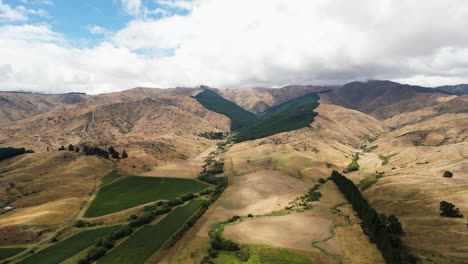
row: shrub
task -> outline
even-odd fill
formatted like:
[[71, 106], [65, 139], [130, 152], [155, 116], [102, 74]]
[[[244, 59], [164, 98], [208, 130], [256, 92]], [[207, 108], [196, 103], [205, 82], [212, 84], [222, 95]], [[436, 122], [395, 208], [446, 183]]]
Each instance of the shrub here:
[[450, 217], [455, 218], [463, 218], [463, 216], [460, 212], [458, 208], [455, 208], [455, 205], [451, 203], [445, 201], [441, 201], [440, 204], [440, 212], [441, 210], [440, 216]]
[[179, 198], [171, 200], [168, 202], [169, 206], [175, 206], [179, 205], [183, 203], [183, 200]]
[[326, 180], [322, 178], [319, 178], [318, 182], [319, 180], [319, 183], [323, 184], [326, 183]]
[[239, 245], [235, 242], [231, 240], [227, 240], [219, 236], [215, 236], [210, 242], [211, 248], [215, 249], [216, 250], [237, 251], [241, 249], [240, 248]]
[[453, 176], [453, 173], [449, 171], [445, 171], [443, 175], [443, 177], [450, 178], [454, 177]]
[[133, 228], [141, 226], [150, 222], [155, 218], [155, 215], [151, 213], [145, 213], [139, 216], [134, 220], [129, 223], [129, 226]]
[[249, 259], [250, 258], [250, 254], [248, 252], [244, 251], [237, 251], [235, 254], [238, 259], [242, 262], [247, 262]]
[[227, 221], [230, 222], [234, 222], [239, 219], [240, 219], [240, 216], [236, 215], [237, 216], [233, 216]]
[[209, 248], [208, 251], [208, 256], [212, 258], [214, 258], [218, 257], [219, 253], [218, 251], [212, 248]]
[[214, 264], [214, 263], [209, 256], [205, 256], [201, 261], [200, 264]]
[[121, 227], [116, 231], [112, 232], [108, 237], [110, 240], [115, 241], [121, 238], [125, 237], [129, 235], [133, 232], [131, 227], [128, 225], [126, 225]]

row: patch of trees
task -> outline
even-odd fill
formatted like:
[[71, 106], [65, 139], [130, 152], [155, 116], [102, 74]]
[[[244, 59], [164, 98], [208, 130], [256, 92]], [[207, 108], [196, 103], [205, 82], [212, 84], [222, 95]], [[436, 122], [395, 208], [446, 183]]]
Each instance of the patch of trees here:
[[212, 140], [220, 140], [226, 138], [226, 133], [222, 132], [202, 132], [204, 133], [200, 133], [196, 134], [197, 136], [206, 138]]
[[449, 171], [445, 171], [443, 175], [443, 177], [450, 178], [454, 177], [453, 176], [453, 173]]
[[376, 244], [383, 256], [387, 264], [410, 264], [417, 263], [418, 259], [414, 256], [410, 254], [408, 249], [403, 243], [400, 236], [403, 234], [403, 230], [396, 216], [392, 215], [388, 217], [382, 214], [380, 215], [370, 206], [367, 200], [363, 197], [358, 188], [354, 183], [336, 171], [334, 171], [330, 177], [335, 183], [346, 198], [351, 204], [353, 208], [357, 213], [360, 219], [362, 219], [361, 227], [368, 236], [371, 242]]
[[78, 261], [77, 264], [89, 264], [97, 260], [105, 255], [109, 250], [113, 248], [116, 241], [131, 234], [133, 232], [132, 228], [128, 225], [124, 225], [117, 230], [111, 233], [106, 236], [96, 239], [96, 240], [92, 248], [88, 252], [86, 256]]
[[238, 142], [266, 137], [272, 135], [279, 133], [291, 131], [307, 127], [313, 122], [315, 117], [318, 113], [313, 111], [319, 104], [318, 102], [319, 98], [314, 92], [291, 100], [277, 106], [270, 108], [259, 116], [257, 121], [250, 123], [249, 125], [238, 130], [237, 142]]
[[322, 194], [318, 191], [317, 191], [321, 186], [321, 184], [317, 184], [313, 186], [315, 187], [310, 188], [306, 194], [304, 198], [307, 202], [317, 201], [321, 198]]
[[91, 227], [95, 226], [99, 224], [102, 224], [102, 222], [100, 223], [92, 223], [81, 220], [77, 220], [74, 224], [75, 227], [80, 228]]
[[346, 173], [352, 172], [354, 171], [358, 171], [360, 167], [357, 161], [359, 160], [359, 153], [355, 153], [355, 154], [352, 161], [351, 162], [343, 172]]
[[440, 216], [450, 217], [455, 218], [463, 218], [463, 216], [460, 212], [459, 208], [456, 208], [454, 204], [445, 201], [441, 201], [440, 204], [440, 212], [441, 210]]
[[[113, 146], [109, 147], [109, 149], [107, 150], [101, 148], [96, 146], [95, 147], [91, 147], [86, 145], [83, 145], [83, 153], [86, 155], [96, 155], [108, 159], [111, 157], [114, 159], [120, 159], [120, 158], [124, 159], [128, 157], [126, 150], [123, 150], [122, 155], [117, 151], [115, 150]], [[71, 151], [80, 152], [80, 147], [69, 144], [69, 145], [66, 149], [63, 145], [57, 150], [62, 151], [66, 150]]]
[[86, 145], [83, 146], [83, 151], [85, 155], [95, 155], [100, 156], [106, 159], [109, 159], [109, 152], [96, 146], [94, 147], [90, 147]]
[[20, 148], [6, 147], [4, 148], [0, 148], [0, 161], [3, 160], [16, 156], [21, 155], [27, 153], [34, 153], [34, 151], [32, 150], [27, 150], [24, 148]]
[[229, 116], [231, 123], [230, 127], [231, 131], [235, 131], [241, 128], [249, 125], [257, 121], [256, 115], [242, 108], [236, 104], [224, 98], [215, 92], [206, 88], [205, 90], [193, 97], [206, 108], [212, 111]]

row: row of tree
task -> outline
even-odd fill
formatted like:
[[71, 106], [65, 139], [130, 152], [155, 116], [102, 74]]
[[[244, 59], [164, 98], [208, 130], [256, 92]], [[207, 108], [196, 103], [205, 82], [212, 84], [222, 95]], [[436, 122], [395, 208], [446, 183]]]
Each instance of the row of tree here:
[[27, 153], [34, 153], [34, 151], [32, 150], [27, 150], [24, 148], [19, 148], [7, 147], [5, 148], [0, 148], [0, 161], [3, 160], [16, 156], [21, 155]]
[[353, 182], [336, 171], [334, 171], [329, 179], [333, 180], [343, 194], [350, 203], [362, 221], [361, 226], [366, 234], [369, 236], [371, 242], [375, 243], [382, 254], [387, 264], [410, 264], [415, 263], [419, 260], [409, 253], [408, 249], [403, 243], [400, 237], [403, 233], [403, 230], [399, 221], [396, 216], [392, 215], [388, 217], [382, 214], [381, 215], [369, 205], [368, 201], [363, 197], [358, 188]]
[[[83, 145], [83, 153], [86, 155], [96, 155], [108, 159], [111, 157], [114, 159], [120, 159], [120, 158], [124, 159], [128, 157], [126, 150], [123, 150], [122, 155], [111, 146], [108, 150], [103, 149], [96, 146], [94, 147], [90, 147], [86, 145]], [[71, 151], [80, 152], [81, 149], [77, 146], [70, 144], [67, 149], [66, 147], [62, 146], [57, 150], [62, 151], [68, 149], [68, 151]]]

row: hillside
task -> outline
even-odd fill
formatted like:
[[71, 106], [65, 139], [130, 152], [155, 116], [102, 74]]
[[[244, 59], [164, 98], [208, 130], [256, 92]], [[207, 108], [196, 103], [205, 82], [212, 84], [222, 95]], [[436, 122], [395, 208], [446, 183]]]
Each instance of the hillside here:
[[312, 111], [318, 106], [319, 97], [315, 94], [308, 94], [286, 102], [271, 108], [261, 114], [257, 122], [239, 130], [238, 136], [238, 140], [242, 141], [260, 138], [280, 133], [294, 130], [309, 126], [313, 121], [317, 113]]
[[302, 85], [292, 85], [279, 88], [270, 89], [272, 88], [249, 87], [233, 89], [216, 89], [215, 91], [228, 100], [233, 102], [247, 110], [257, 114], [261, 114], [270, 108], [304, 95], [314, 93], [330, 91], [337, 88], [337, 86], [324, 86]]
[[210, 110], [218, 113], [223, 114], [229, 117], [231, 121], [231, 131], [234, 131], [246, 126], [250, 125], [252, 123], [257, 121], [257, 117], [252, 113], [240, 107], [236, 104], [230, 101], [225, 99], [209, 89], [204, 90], [193, 97], [198, 100], [205, 107]]
[[460, 95], [464, 95], [468, 94], [468, 84], [461, 84], [459, 85], [453, 85], [441, 86], [437, 87], [437, 89], [448, 92], [453, 94]]
[[[159, 212], [156, 217], [135, 228], [128, 238], [119, 239], [103, 260], [126, 256], [141, 256], [148, 263], [198, 263], [207, 255], [214, 233], [238, 243], [242, 252], [247, 252], [252, 261], [262, 260], [273, 263], [344, 263], [348, 264], [383, 263], [381, 251], [372, 243], [360, 225], [361, 221], [334, 182], [327, 180], [333, 170], [343, 172], [354, 159], [359, 169], [343, 174], [357, 185], [363, 195], [377, 212], [396, 216], [403, 228], [402, 241], [422, 263], [465, 263], [468, 247], [466, 223], [468, 191], [467, 173], [468, 97], [438, 90], [383, 81], [352, 82], [320, 94], [320, 105], [316, 93], [325, 87], [292, 86], [279, 89], [245, 88], [228, 90], [168, 89], [137, 88], [122, 92], [91, 96], [82, 94], [54, 95], [14, 94], [7, 109], [8, 113], [17, 113], [19, 120], [0, 123], [0, 146], [24, 147], [38, 152], [20, 155], [0, 162], [0, 201], [15, 208], [0, 215], [0, 231], [3, 245], [11, 246], [19, 244], [49, 254], [43, 248], [65, 247], [65, 241], [83, 229], [90, 232], [108, 225], [129, 225], [133, 221], [144, 221], [149, 212]], [[169, 190], [175, 198], [197, 184], [171, 184], [178, 182], [196, 182], [207, 177], [213, 182], [204, 194], [195, 194], [194, 202], [173, 201], [171, 211], [153, 201]], [[126, 150], [130, 156], [125, 159], [109, 159], [56, 149], [63, 145], [84, 143], [106, 149], [112, 145], [118, 151]], [[148, 243], [161, 229], [168, 238], [198, 209], [202, 199], [214, 201], [192, 226], [182, 228], [186, 233], [180, 234], [172, 247], [157, 251], [165, 240]], [[204, 132], [229, 132], [234, 124], [238, 127], [238, 142], [234, 144], [232, 135], [224, 141], [207, 139], [199, 135]], [[453, 203], [466, 217], [454, 218], [440, 216], [439, 204], [442, 200]], [[240, 263], [236, 253], [220, 249], [214, 263]], [[64, 255], [65, 263], [76, 263], [87, 251], [78, 248], [73, 255]], [[89, 204], [105, 213], [93, 214], [100, 217], [82, 217]], [[89, 222], [91, 226], [74, 227], [66, 219], [78, 219]], [[60, 229], [59, 243], [50, 243], [45, 239]], [[38, 110], [27, 110], [23, 105], [29, 100]], [[453, 172], [453, 178], [442, 177], [445, 171]], [[160, 193], [155, 191], [162, 186], [172, 186]], [[119, 171], [102, 179], [111, 170]], [[50, 106], [40, 105], [44, 101], [51, 102]], [[178, 212], [187, 212], [181, 218]], [[316, 193], [314, 199], [307, 196]]]
[[328, 102], [345, 107], [363, 112], [371, 115], [379, 119], [386, 119], [398, 114], [411, 112], [426, 107], [436, 105], [440, 99], [451, 95], [449, 93], [435, 89], [401, 84], [389, 81], [369, 81], [365, 82], [352, 82], [334, 90], [333, 93], [324, 94], [324, 99]]

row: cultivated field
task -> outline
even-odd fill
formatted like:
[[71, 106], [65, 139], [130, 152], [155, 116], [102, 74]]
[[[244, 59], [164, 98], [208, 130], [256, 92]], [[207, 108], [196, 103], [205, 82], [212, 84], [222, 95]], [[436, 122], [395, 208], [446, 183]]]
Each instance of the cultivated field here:
[[104, 186], [100, 189], [96, 197], [91, 203], [84, 216], [87, 217], [96, 217], [120, 211], [153, 201], [174, 199], [186, 193], [198, 193], [209, 186], [199, 181], [188, 179], [146, 177], [131, 176]]
[[113, 226], [88, 230], [80, 232], [73, 236], [55, 244], [23, 260], [18, 263], [21, 264], [57, 264], [71, 257], [76, 254], [85, 249], [94, 243], [96, 239], [104, 236], [108, 234], [113, 231], [117, 230], [121, 226], [117, 225]]
[[178, 207], [172, 211], [165, 217], [154, 225], [146, 225], [133, 234], [126, 240], [97, 262], [100, 264], [111, 264], [115, 263], [124, 264], [140, 264], [144, 263], [157, 251], [161, 248], [164, 244], [176, 231], [182, 227], [193, 214], [199, 210], [203, 202], [204, 201], [200, 199], [190, 201], [187, 205]]
[[0, 248], [0, 261], [7, 258], [11, 257], [25, 250], [25, 248]]

